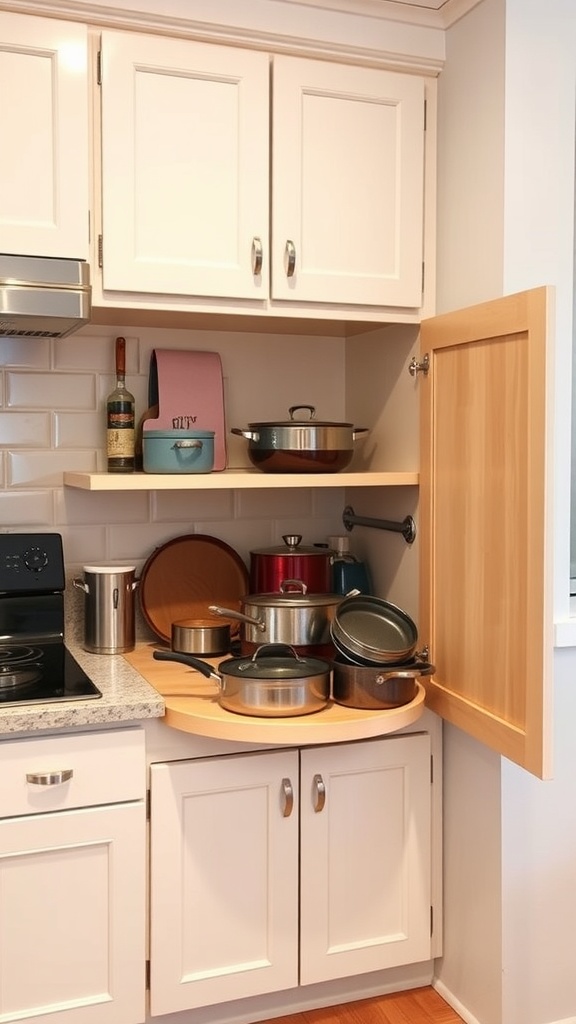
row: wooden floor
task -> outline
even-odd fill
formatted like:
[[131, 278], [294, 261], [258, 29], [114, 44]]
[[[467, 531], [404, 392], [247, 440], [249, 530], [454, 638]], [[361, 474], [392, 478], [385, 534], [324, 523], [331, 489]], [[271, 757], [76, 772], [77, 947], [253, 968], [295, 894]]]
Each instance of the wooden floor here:
[[361, 1000], [338, 1006], [305, 1011], [276, 1019], [270, 1024], [462, 1024], [462, 1020], [430, 986], [404, 992], [387, 995], [371, 999]]

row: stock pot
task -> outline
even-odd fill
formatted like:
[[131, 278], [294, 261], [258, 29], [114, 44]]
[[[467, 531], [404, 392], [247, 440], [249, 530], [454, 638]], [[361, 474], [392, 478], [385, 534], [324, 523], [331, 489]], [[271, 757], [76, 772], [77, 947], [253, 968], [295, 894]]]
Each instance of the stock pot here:
[[330, 664], [323, 660], [299, 655], [288, 645], [261, 645], [251, 657], [231, 658], [220, 663], [217, 671], [208, 663], [188, 655], [165, 651], [154, 650], [153, 657], [158, 660], [179, 662], [197, 670], [203, 675], [216, 681], [219, 687], [219, 703], [223, 708], [240, 714], [261, 717], [288, 717], [309, 714], [320, 710], [327, 705], [330, 695]]
[[253, 550], [250, 554], [250, 589], [253, 594], [279, 592], [283, 581], [289, 579], [301, 580], [306, 586], [309, 592], [326, 593], [331, 589], [332, 565], [333, 553], [327, 545], [307, 546], [301, 544], [302, 536], [298, 534], [287, 534], [282, 537], [283, 545]]
[[283, 580], [278, 593], [251, 594], [242, 598], [240, 612], [215, 605], [209, 606], [210, 612], [241, 622], [241, 641], [243, 653], [264, 643], [280, 643], [287, 644], [300, 650], [311, 648], [321, 654], [319, 648], [325, 649], [327, 655], [333, 650], [330, 634], [330, 627], [337, 607], [344, 599], [342, 595], [327, 593], [308, 593], [306, 585], [301, 580]]

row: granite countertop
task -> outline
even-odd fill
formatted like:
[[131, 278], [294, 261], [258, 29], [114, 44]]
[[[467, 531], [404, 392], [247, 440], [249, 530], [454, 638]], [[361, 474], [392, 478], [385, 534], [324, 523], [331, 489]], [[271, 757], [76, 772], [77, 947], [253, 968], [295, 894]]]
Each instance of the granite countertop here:
[[13, 738], [14, 734], [85, 727], [163, 717], [165, 713], [165, 699], [120, 655], [89, 654], [83, 647], [83, 607], [78, 601], [70, 600], [66, 610], [65, 641], [68, 649], [102, 693], [102, 698], [82, 700], [80, 699], [4, 707], [0, 703], [0, 737]]

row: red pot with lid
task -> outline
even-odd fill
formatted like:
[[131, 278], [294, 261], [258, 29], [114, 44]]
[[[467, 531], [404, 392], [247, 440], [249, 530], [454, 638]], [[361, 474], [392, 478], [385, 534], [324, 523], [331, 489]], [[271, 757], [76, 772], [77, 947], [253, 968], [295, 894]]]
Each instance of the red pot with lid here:
[[250, 551], [250, 593], [255, 594], [264, 594], [281, 593], [283, 580], [301, 580], [308, 593], [323, 594], [331, 591], [331, 575], [332, 553], [327, 545], [305, 546], [301, 544], [302, 536], [286, 534], [283, 538], [283, 545]]

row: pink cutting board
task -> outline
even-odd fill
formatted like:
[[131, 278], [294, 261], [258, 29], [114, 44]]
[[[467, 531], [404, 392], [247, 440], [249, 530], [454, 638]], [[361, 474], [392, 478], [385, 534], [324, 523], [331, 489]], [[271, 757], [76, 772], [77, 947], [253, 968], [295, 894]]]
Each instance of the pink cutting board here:
[[144, 420], [143, 431], [163, 429], [202, 429], [214, 431], [214, 470], [226, 469], [226, 442], [223, 379], [221, 361], [218, 353], [213, 352], [154, 349], [151, 357], [149, 387], [149, 406], [158, 405], [158, 418]]

